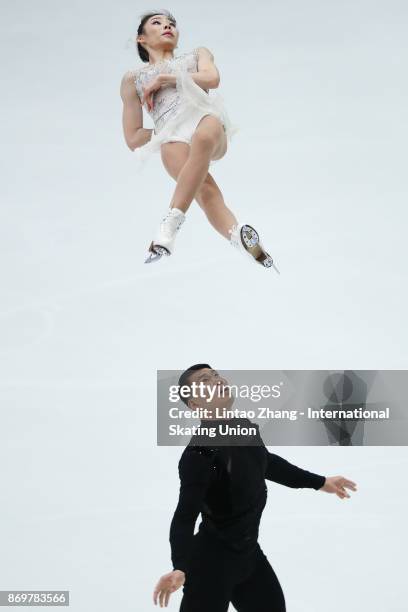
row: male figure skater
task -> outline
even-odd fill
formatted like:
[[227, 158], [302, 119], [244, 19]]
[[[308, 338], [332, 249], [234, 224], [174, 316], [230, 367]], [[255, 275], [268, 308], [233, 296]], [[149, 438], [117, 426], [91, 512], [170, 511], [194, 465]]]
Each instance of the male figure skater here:
[[[153, 595], [154, 603], [167, 606], [171, 593], [184, 586], [180, 612], [227, 612], [230, 602], [238, 612], [285, 612], [285, 598], [278, 578], [258, 542], [259, 525], [267, 496], [266, 479], [294, 488], [310, 488], [336, 494], [340, 499], [350, 498], [346, 488], [356, 491], [356, 484], [342, 476], [325, 477], [300, 468], [267, 450], [259, 434], [258, 427], [246, 419], [237, 418], [227, 419], [213, 418], [215, 413], [231, 407], [234, 399], [228, 392], [228, 382], [207, 364], [197, 364], [187, 369], [179, 378], [179, 389], [191, 390], [194, 382], [208, 390], [197, 397], [194, 393], [179, 395], [191, 410], [206, 410], [206, 418], [201, 420], [200, 428], [206, 432], [215, 427], [217, 433], [214, 437], [195, 433], [183, 452], [179, 464], [180, 488], [179, 500], [170, 526], [170, 541], [173, 570], [160, 578]], [[235, 431], [246, 428], [256, 432], [245, 436], [229, 436], [227, 443], [223, 432], [227, 426]], [[202, 518], [198, 532], [194, 534], [195, 523], [200, 511]]]

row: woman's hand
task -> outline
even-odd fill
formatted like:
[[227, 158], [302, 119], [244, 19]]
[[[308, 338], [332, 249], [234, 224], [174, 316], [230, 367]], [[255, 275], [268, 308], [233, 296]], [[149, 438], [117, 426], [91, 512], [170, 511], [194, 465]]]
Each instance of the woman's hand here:
[[326, 477], [325, 484], [318, 490], [323, 491], [330, 493], [335, 493], [340, 499], [347, 498], [351, 498], [346, 489], [347, 488], [353, 491], [357, 490], [356, 485], [353, 481], [349, 480], [342, 476], [334, 476], [332, 477]]
[[163, 83], [162, 81], [161, 74], [158, 74], [146, 87], [142, 87], [143, 93], [142, 104], [146, 104], [149, 111], [153, 110], [153, 94], [160, 89]]
[[171, 593], [175, 592], [177, 590], [184, 584], [185, 580], [185, 575], [183, 571], [179, 570], [174, 570], [169, 573], [162, 576], [158, 582], [154, 590], [153, 599], [156, 606], [159, 599], [160, 607], [167, 607]]

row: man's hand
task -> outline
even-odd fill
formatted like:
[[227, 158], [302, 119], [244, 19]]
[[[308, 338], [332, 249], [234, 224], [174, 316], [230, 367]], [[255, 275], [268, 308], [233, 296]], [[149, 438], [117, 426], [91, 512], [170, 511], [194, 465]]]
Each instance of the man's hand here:
[[162, 78], [162, 74], [158, 74], [146, 87], [142, 87], [143, 93], [142, 104], [146, 104], [149, 111], [153, 110], [153, 94], [160, 89], [163, 84]]
[[185, 580], [185, 575], [183, 571], [179, 570], [175, 570], [171, 572], [162, 576], [158, 582], [154, 590], [153, 599], [156, 606], [159, 600], [160, 607], [167, 607], [169, 599], [171, 594], [177, 590], [184, 584]]
[[342, 499], [351, 497], [346, 490], [347, 488], [353, 491], [357, 490], [357, 485], [353, 481], [349, 480], [342, 476], [335, 476], [331, 477], [327, 477], [325, 483], [319, 490], [324, 491], [330, 493], [335, 493], [338, 497]]

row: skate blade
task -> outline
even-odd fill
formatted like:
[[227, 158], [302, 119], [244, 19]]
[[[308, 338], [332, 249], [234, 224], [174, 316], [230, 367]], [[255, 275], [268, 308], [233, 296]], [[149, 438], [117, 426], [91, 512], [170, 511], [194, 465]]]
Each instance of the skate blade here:
[[254, 258], [256, 262], [267, 268], [273, 267], [278, 274], [281, 273], [274, 263], [272, 257], [265, 251], [261, 245], [258, 234], [252, 226], [244, 225], [241, 230], [241, 239], [245, 249]]
[[148, 257], [147, 258], [144, 263], [153, 263], [161, 259], [163, 255], [170, 255], [170, 253], [165, 247], [157, 246], [153, 246], [153, 242], [150, 248], [150, 252]]
[[269, 254], [266, 254], [266, 258], [261, 262], [262, 261], [258, 261], [265, 267], [268, 268], [272, 267], [280, 276], [280, 272], [279, 270], [273, 261]]
[[159, 260], [162, 256], [162, 254], [156, 253], [150, 253], [148, 257], [146, 259], [144, 263], [148, 264]]

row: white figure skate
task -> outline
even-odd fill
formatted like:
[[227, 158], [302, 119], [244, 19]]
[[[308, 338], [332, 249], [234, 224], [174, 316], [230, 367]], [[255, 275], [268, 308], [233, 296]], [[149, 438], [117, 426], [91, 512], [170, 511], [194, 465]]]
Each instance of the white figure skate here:
[[164, 255], [169, 255], [172, 253], [177, 232], [185, 220], [185, 216], [184, 212], [176, 208], [171, 208], [163, 218], [155, 238], [152, 242], [149, 248], [150, 255], [145, 261], [145, 263], [151, 263], [159, 260]]
[[229, 232], [231, 235], [231, 244], [251, 258], [256, 262], [267, 268], [273, 267], [279, 275], [280, 273], [274, 262], [272, 258], [264, 248], [255, 229], [251, 226], [247, 224], [234, 225]]

